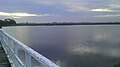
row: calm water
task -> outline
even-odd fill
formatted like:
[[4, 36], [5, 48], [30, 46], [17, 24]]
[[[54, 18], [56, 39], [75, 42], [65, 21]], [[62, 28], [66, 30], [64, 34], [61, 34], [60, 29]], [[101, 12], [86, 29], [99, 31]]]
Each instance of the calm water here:
[[53, 61], [57, 61], [57, 63], [59, 63], [61, 67], [113, 67], [114, 64], [119, 62], [120, 60], [120, 26], [113, 26], [107, 25], [109, 26], [47, 26], [36, 26], [31, 27], [33, 26], [26, 27], [28, 26], [20, 27], [12, 27], [4, 28], [4, 30], [25, 44], [29, 46], [35, 50], [48, 58]]

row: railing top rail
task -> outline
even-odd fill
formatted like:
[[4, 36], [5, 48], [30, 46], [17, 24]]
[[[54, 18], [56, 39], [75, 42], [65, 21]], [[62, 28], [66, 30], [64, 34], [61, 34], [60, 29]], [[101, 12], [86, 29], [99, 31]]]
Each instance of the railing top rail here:
[[57, 65], [45, 57], [34, 50], [24, 44], [13, 37], [2, 30], [0, 30], [4, 35], [11, 39], [19, 46], [20, 46], [20, 48], [26, 52], [34, 58], [40, 63], [46, 67], [61, 67]]

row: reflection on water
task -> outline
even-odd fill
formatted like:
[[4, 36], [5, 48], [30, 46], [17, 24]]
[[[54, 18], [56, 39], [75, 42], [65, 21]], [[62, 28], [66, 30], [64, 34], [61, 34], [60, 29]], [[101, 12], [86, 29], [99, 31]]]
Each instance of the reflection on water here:
[[119, 24], [118, 26], [48, 26], [50, 27], [43, 26], [31, 27], [12, 27], [4, 28], [4, 30], [16, 38], [32, 48], [37, 51], [51, 60], [55, 61], [58, 65], [59, 63], [61, 67], [113, 67], [114, 64], [120, 61], [120, 40], [120, 30], [119, 32], [120, 27]]

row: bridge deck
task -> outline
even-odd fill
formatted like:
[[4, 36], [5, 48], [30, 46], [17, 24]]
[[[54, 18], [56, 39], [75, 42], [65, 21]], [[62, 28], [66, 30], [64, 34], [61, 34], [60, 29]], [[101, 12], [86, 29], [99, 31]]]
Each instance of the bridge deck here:
[[4, 50], [0, 42], [0, 67], [11, 67], [6, 55]]

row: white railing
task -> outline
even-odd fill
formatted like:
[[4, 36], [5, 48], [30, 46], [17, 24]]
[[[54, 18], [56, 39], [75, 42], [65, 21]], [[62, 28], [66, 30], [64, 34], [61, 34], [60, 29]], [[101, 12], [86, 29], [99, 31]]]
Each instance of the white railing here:
[[[42, 65], [45, 67], [61, 67], [57, 65], [42, 55], [35, 51], [29, 47], [25, 45], [24, 44], [13, 37], [6, 33], [2, 30], [0, 30], [0, 40], [5, 51], [7, 55], [9, 61], [12, 67], [32, 67], [32, 60], [31, 59], [32, 57], [36, 60]], [[22, 49], [25, 53], [25, 60], [24, 58], [25, 62], [25, 63], [22, 61], [21, 60], [19, 57], [19, 52], [18, 54], [19, 49]]]

